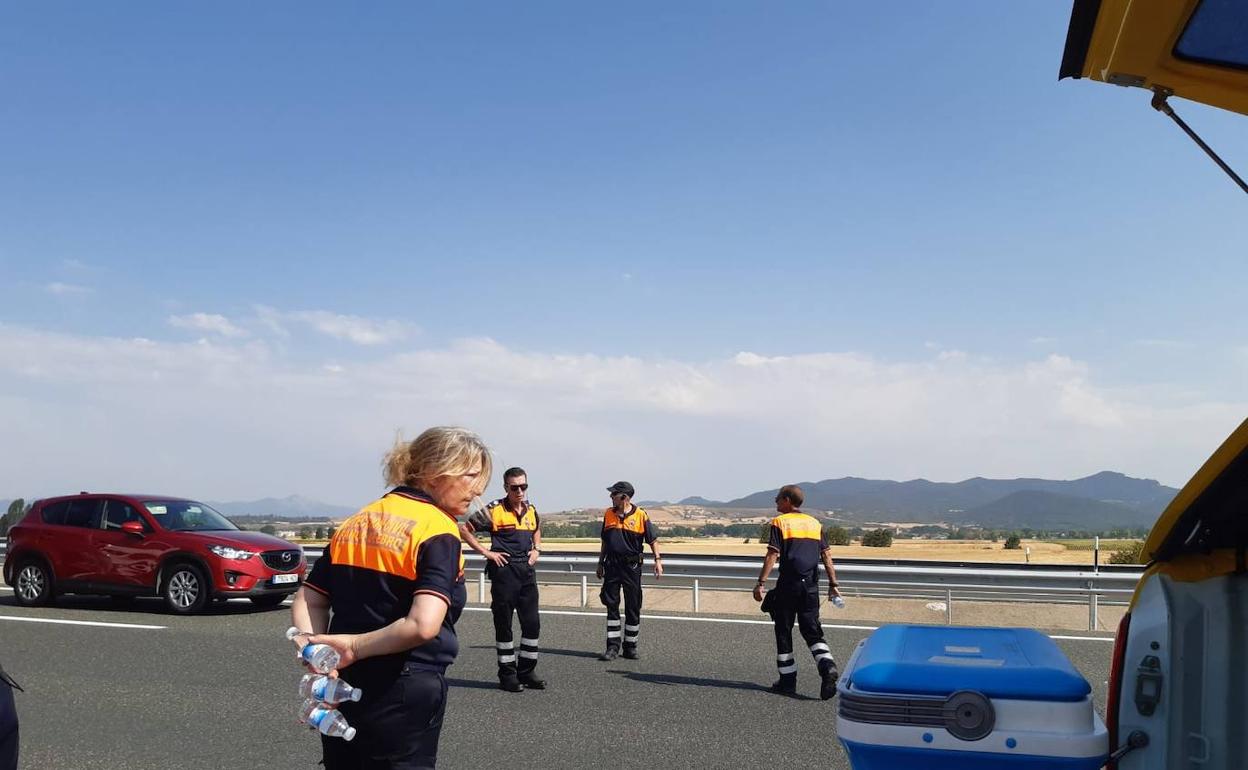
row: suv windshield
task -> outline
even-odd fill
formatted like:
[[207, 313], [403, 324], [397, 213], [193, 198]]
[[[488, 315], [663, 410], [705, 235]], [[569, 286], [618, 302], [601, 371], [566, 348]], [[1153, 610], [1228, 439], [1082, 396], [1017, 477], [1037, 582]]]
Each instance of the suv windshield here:
[[221, 514], [205, 504], [192, 501], [176, 500], [153, 500], [144, 502], [145, 508], [165, 530], [182, 531], [238, 530], [238, 528]]

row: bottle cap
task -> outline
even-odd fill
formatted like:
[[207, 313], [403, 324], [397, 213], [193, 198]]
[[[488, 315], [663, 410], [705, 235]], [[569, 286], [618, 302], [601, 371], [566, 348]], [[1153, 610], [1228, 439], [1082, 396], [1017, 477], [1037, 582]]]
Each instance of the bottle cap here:
[[352, 727], [347, 727], [342, 736], [345, 741], [351, 741], [355, 737], [356, 733], [356, 729]]

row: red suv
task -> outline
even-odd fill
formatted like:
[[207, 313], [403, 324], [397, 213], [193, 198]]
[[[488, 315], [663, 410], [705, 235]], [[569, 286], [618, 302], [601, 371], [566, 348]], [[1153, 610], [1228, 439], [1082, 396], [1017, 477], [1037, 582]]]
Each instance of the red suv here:
[[107, 594], [116, 597], [163, 596], [170, 611], [183, 615], [198, 612], [211, 600], [245, 596], [260, 606], [275, 606], [297, 590], [307, 569], [301, 548], [277, 537], [240, 529], [206, 504], [185, 499], [157, 496], [82, 493], [75, 496], [44, 499], [36, 502], [22, 521], [9, 530], [3, 581], [13, 588], [19, 604], [34, 606], [49, 602], [59, 593]]

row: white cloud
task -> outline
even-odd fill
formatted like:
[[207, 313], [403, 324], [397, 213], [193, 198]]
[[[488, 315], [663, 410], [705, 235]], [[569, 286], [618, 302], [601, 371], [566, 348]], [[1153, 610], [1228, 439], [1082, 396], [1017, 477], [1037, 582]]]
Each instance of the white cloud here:
[[176, 316], [169, 316], [168, 321], [173, 327], [189, 330], [208, 332], [229, 338], [239, 338], [248, 336], [248, 332], [233, 323], [225, 317], [218, 314], [194, 313], [188, 315]]
[[45, 285], [45, 290], [49, 293], [61, 297], [75, 297], [88, 295], [94, 292], [93, 288], [85, 286], [60, 282], [52, 282]]
[[384, 319], [373, 319], [318, 310], [306, 311], [281, 311], [265, 306], [257, 306], [256, 310], [259, 320], [274, 333], [283, 337], [289, 336], [288, 325], [292, 323], [308, 327], [322, 334], [363, 346], [374, 346], [390, 344], [409, 338], [419, 331], [415, 325], [403, 321]]
[[68, 488], [144, 488], [221, 499], [297, 492], [333, 501], [363, 502], [379, 488], [378, 460], [399, 427], [410, 436], [432, 424], [465, 424], [481, 432], [496, 450], [499, 465], [523, 465], [532, 475], [534, 499], [548, 510], [606, 502], [600, 487], [621, 477], [632, 480], [643, 497], [730, 497], [787, 482], [843, 476], [956, 480], [975, 475], [1074, 478], [1107, 468], [1181, 484], [1248, 412], [1248, 402], [1218, 402], [1163, 386], [1118, 389], [1099, 384], [1092, 366], [1057, 355], [1014, 365], [970, 355], [891, 363], [865, 354], [836, 352], [774, 357], [752, 352], [710, 361], [519, 352], [486, 338], [374, 355], [346, 366], [252, 340], [217, 339], [183, 343], [60, 334], [0, 324], [0, 428], [8, 439], [0, 450], [0, 496], [48, 494]]

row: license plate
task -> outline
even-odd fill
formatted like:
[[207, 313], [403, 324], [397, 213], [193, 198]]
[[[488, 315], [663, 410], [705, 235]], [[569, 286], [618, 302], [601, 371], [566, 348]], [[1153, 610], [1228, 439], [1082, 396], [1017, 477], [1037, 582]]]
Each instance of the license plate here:
[[296, 572], [289, 574], [281, 574], [273, 576], [271, 580], [272, 584], [280, 584], [297, 583], [299, 580], [299, 576]]

